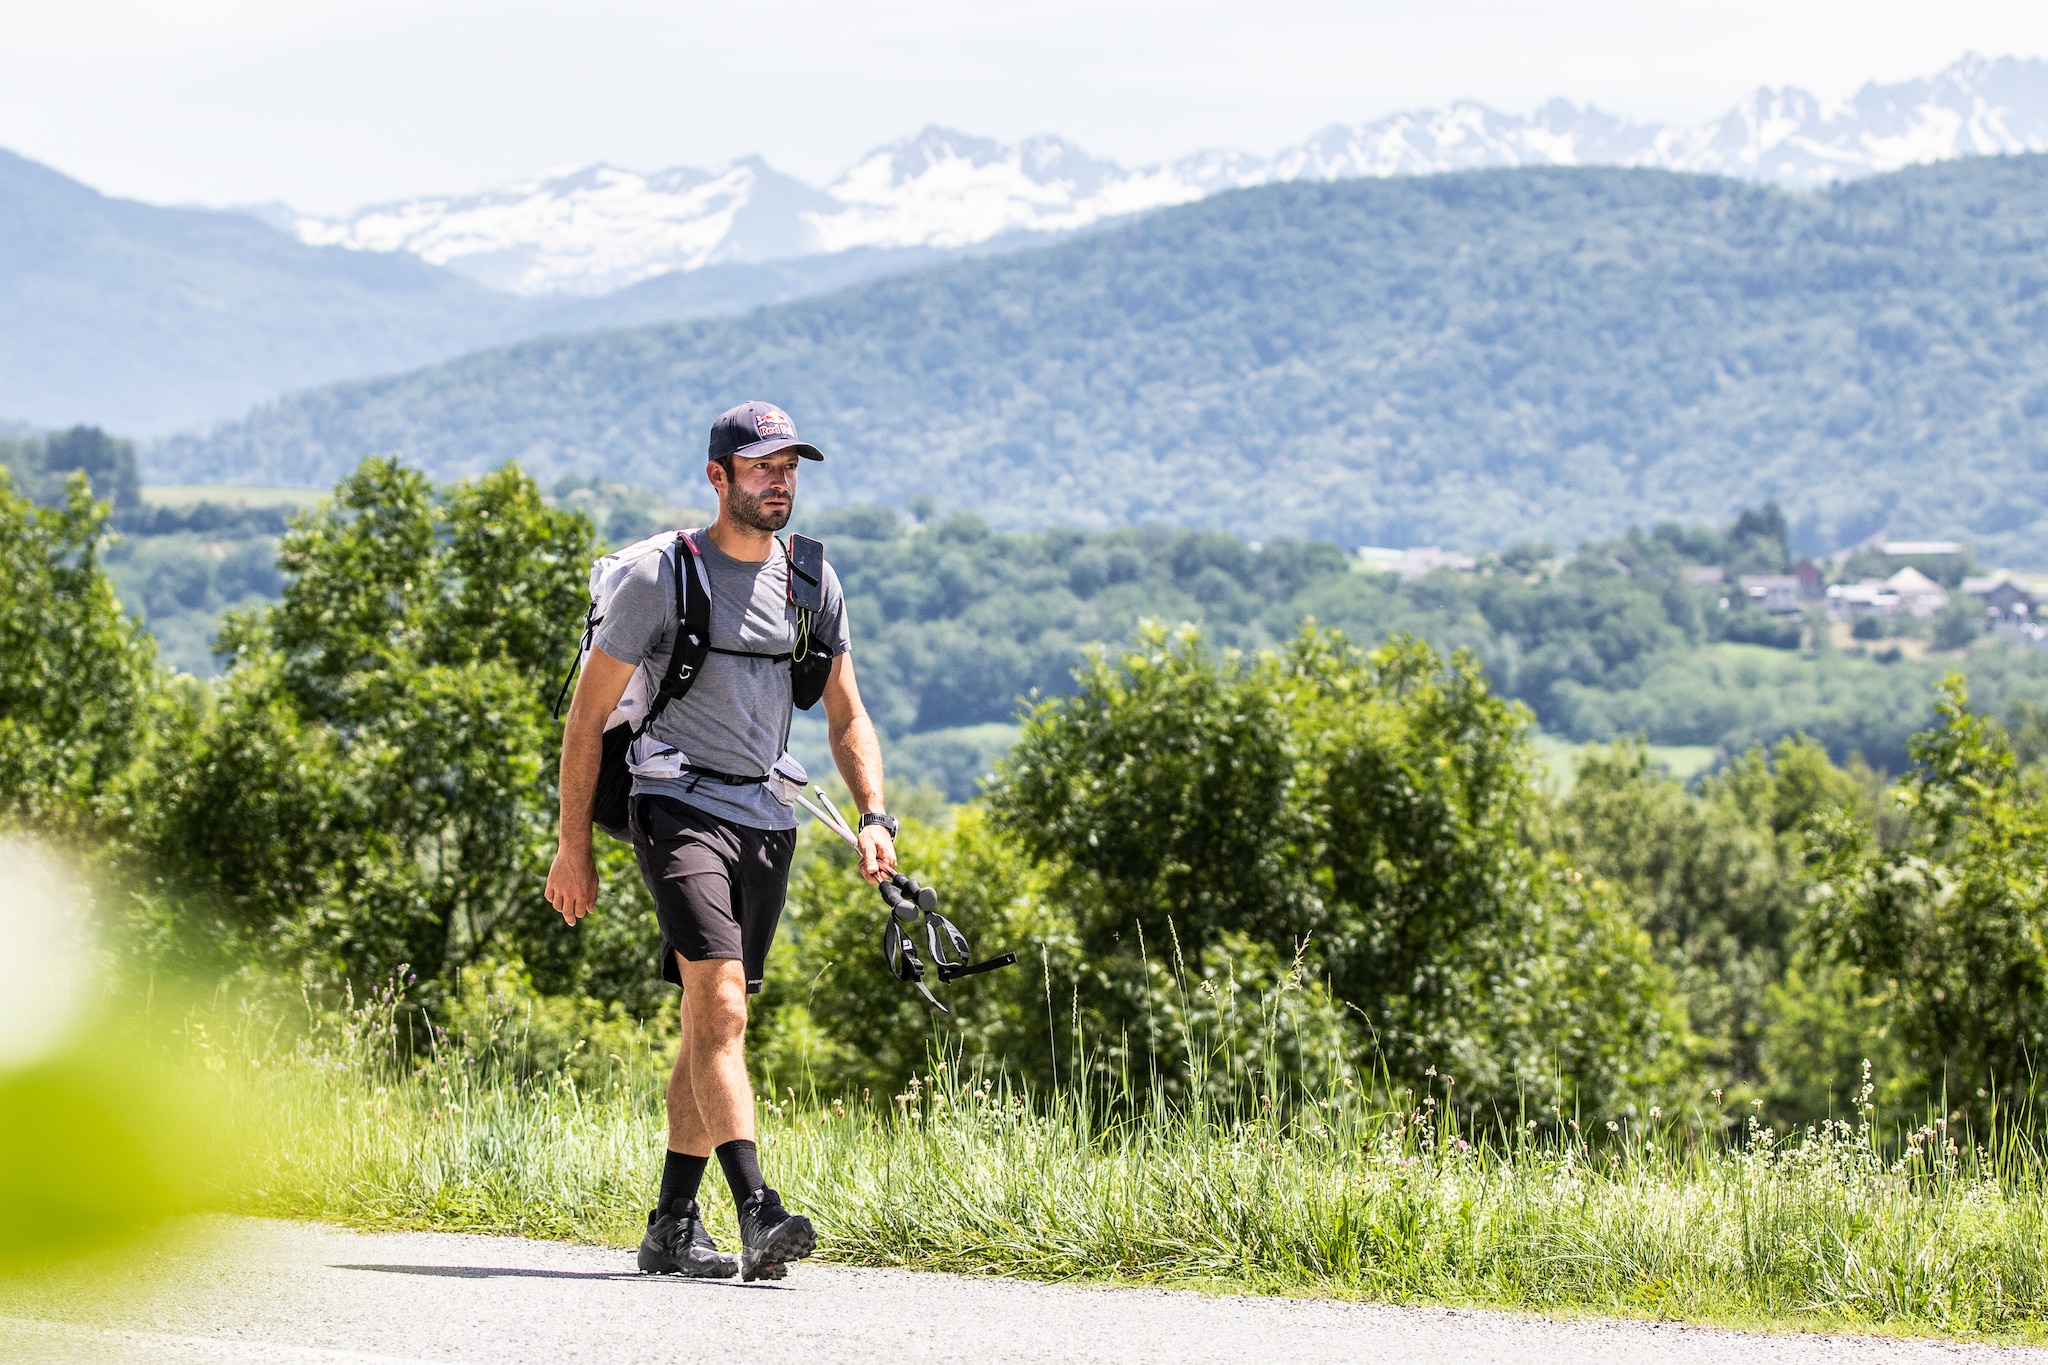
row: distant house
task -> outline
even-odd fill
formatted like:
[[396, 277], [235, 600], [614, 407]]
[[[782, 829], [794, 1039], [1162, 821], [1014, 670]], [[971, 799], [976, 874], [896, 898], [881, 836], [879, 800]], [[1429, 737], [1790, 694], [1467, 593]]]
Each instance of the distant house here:
[[1964, 578], [1961, 586], [1964, 593], [1984, 607], [1987, 617], [1994, 623], [2031, 621], [2036, 603], [2034, 595], [2028, 586], [2004, 573], [1989, 576]]
[[1796, 614], [1801, 611], [1801, 579], [1795, 575], [1741, 575], [1738, 582], [1751, 601], [1772, 613]]
[[1793, 574], [1799, 585], [1800, 595], [1805, 598], [1818, 598], [1822, 595], [1823, 576], [1819, 567], [1810, 559], [1802, 558], [1793, 565]]
[[1385, 547], [1363, 546], [1357, 550], [1358, 557], [1375, 571], [1397, 573], [1402, 583], [1425, 576], [1439, 569], [1446, 569], [1459, 573], [1470, 573], [1477, 567], [1474, 556], [1443, 550], [1436, 546], [1395, 549]]
[[1962, 556], [1966, 548], [1962, 543], [1950, 541], [1887, 541], [1880, 542], [1878, 548], [1881, 553], [1896, 558], [1950, 558]]
[[1840, 619], [1852, 620], [1867, 616], [1893, 616], [1901, 609], [1899, 597], [1888, 589], [1884, 581], [1872, 578], [1853, 584], [1835, 584], [1826, 589], [1825, 599], [1830, 615]]
[[[1948, 594], [1942, 587], [1916, 568], [1909, 566], [1900, 570], [1884, 581], [1884, 587], [1898, 598], [1899, 609], [1916, 617], [1930, 617], [1947, 604]], [[1945, 544], [1945, 542], [1906, 542], [1910, 544]]]
[[1687, 581], [1692, 584], [1701, 586], [1722, 584], [1726, 582], [1727, 576], [1725, 568], [1718, 566], [1696, 566], [1687, 566], [1684, 572]]

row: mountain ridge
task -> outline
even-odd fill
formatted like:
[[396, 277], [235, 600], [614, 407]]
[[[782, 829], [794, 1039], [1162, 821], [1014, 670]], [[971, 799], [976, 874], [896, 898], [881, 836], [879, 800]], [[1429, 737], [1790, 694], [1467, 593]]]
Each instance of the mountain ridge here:
[[51, 426], [82, 422], [142, 432], [216, 417], [276, 392], [378, 368], [402, 369], [501, 340], [507, 323], [532, 306], [411, 258], [308, 247], [240, 213], [149, 205], [105, 196], [40, 164], [0, 149], [0, 312], [11, 324], [0, 332], [0, 413]]
[[369, 374], [392, 373], [529, 336], [735, 312], [930, 263], [950, 253], [927, 247], [888, 252], [866, 248], [759, 263], [723, 262], [652, 278], [601, 297], [521, 298], [409, 255], [306, 245], [247, 211], [159, 206], [107, 196], [40, 164], [0, 148], [0, 313], [11, 324], [0, 335], [0, 416], [47, 428], [89, 423], [144, 437], [231, 418], [278, 394]]
[[1542, 165], [1619, 165], [1722, 175], [1799, 190], [1957, 156], [2048, 150], [2048, 61], [1967, 55], [1931, 76], [1863, 88], [1847, 100], [1825, 101], [1797, 87], [1758, 88], [1721, 117], [1693, 126], [1641, 123], [1557, 98], [1525, 117], [1469, 100], [1326, 128], [1270, 157], [1211, 149], [1130, 170], [1048, 134], [1009, 145], [934, 125], [868, 152], [824, 189], [811, 187], [750, 156], [714, 169], [682, 167], [646, 174], [597, 163], [549, 173], [477, 195], [430, 197], [377, 206], [335, 219], [287, 215], [290, 227], [309, 243], [416, 254], [496, 288], [527, 295], [600, 294], [664, 273], [864, 248], [967, 247], [1013, 232], [1051, 234], [1256, 185]]
[[732, 318], [542, 339], [413, 372], [291, 396], [214, 433], [152, 448], [154, 478], [324, 483], [368, 453], [397, 451], [443, 479], [518, 460], [542, 476], [595, 471], [664, 488], [695, 489], [710, 416], [747, 396], [781, 401], [832, 458], [807, 480], [810, 506], [936, 499], [1009, 529], [1165, 522], [1348, 543], [1480, 545], [1546, 538], [1569, 544], [1654, 520], [1717, 521], [1770, 499], [1785, 507], [1805, 550], [1827, 550], [1873, 533], [1969, 538], [1995, 557], [2039, 560], [2048, 512], [2048, 155], [1948, 161], [1804, 195], [1718, 178], [1629, 169], [1543, 168], [1396, 179], [1296, 182], [1231, 192], [1025, 251], [960, 260]]

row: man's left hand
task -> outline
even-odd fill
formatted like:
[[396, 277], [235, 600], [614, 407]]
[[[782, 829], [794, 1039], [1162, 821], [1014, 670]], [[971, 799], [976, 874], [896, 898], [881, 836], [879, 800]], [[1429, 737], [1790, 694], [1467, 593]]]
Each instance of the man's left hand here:
[[868, 883], [879, 883], [897, 870], [897, 858], [893, 839], [885, 827], [871, 824], [857, 831], [861, 861], [861, 874]]

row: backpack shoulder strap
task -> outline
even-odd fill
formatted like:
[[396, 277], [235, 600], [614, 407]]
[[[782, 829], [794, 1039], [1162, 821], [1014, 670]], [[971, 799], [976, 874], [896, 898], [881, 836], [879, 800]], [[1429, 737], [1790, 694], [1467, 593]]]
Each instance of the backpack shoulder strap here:
[[593, 643], [595, 630], [602, 619], [597, 613], [597, 604], [594, 598], [586, 613], [586, 625], [577, 651], [573, 656], [553, 708], [554, 719], [561, 719], [563, 708], [568, 698], [570, 689]]
[[635, 737], [646, 732], [670, 702], [687, 694], [710, 649], [709, 596], [698, 562], [699, 552], [687, 531], [678, 531], [674, 545], [674, 576], [678, 630], [668, 663], [656, 694], [650, 700], [648, 711], [635, 730]]

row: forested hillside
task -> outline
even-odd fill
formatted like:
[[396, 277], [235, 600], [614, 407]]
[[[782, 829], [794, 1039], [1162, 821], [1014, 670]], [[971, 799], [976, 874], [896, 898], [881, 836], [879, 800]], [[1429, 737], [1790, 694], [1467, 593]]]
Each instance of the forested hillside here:
[[[1276, 649], [1311, 620], [1369, 646], [1409, 631], [1444, 651], [1470, 649], [1497, 691], [1529, 706], [1546, 732], [1580, 743], [1643, 735], [1654, 745], [1713, 747], [1724, 759], [1798, 733], [1813, 737], [1841, 762], [1856, 754], [1894, 774], [1907, 766], [1907, 738], [1932, 720], [1937, 680], [1950, 668], [1967, 672], [1979, 703], [2002, 716], [2019, 703], [2048, 704], [2048, 655], [1989, 639], [1915, 660], [1883, 641], [1835, 648], [1824, 628], [1747, 606], [1723, 586], [1690, 582], [1688, 567], [1714, 565], [1733, 573], [1783, 571], [1789, 564], [1783, 520], [1770, 508], [1721, 529], [1663, 526], [1589, 544], [1569, 557], [1526, 543], [1483, 561], [1477, 574], [1437, 573], [1405, 583], [1371, 572], [1332, 543], [1275, 541], [1255, 545], [1225, 534], [1146, 527], [1103, 533], [996, 533], [970, 513], [918, 523], [886, 509], [843, 509], [810, 518], [847, 588], [865, 699], [894, 746], [897, 772], [928, 779], [962, 800], [1011, 739], [1020, 699], [1069, 693], [1084, 644], [1127, 644], [1144, 621], [1196, 623], [1214, 646]], [[798, 727], [806, 758], [823, 762], [822, 736]], [[1963, 620], [1958, 634], [1965, 642], [1978, 627]]]
[[442, 478], [517, 458], [542, 475], [590, 468], [666, 487], [695, 482], [708, 418], [742, 396], [773, 396], [832, 454], [808, 496], [842, 504], [904, 501], [921, 491], [1007, 527], [1160, 521], [1353, 542], [1495, 544], [1541, 535], [1568, 544], [1657, 519], [1718, 520], [1770, 498], [1786, 509], [1801, 549], [1831, 548], [1875, 532], [1965, 534], [1995, 559], [2038, 555], [2048, 451], [2048, 158], [2027, 156], [1927, 166], [1806, 198], [1711, 178], [1625, 170], [1526, 170], [1387, 181], [1277, 186], [1225, 195], [1050, 248], [950, 265], [732, 319], [531, 342], [394, 378], [326, 388], [272, 405], [208, 439], [171, 442], [152, 457], [159, 477], [325, 483], [369, 452], [398, 450]]

